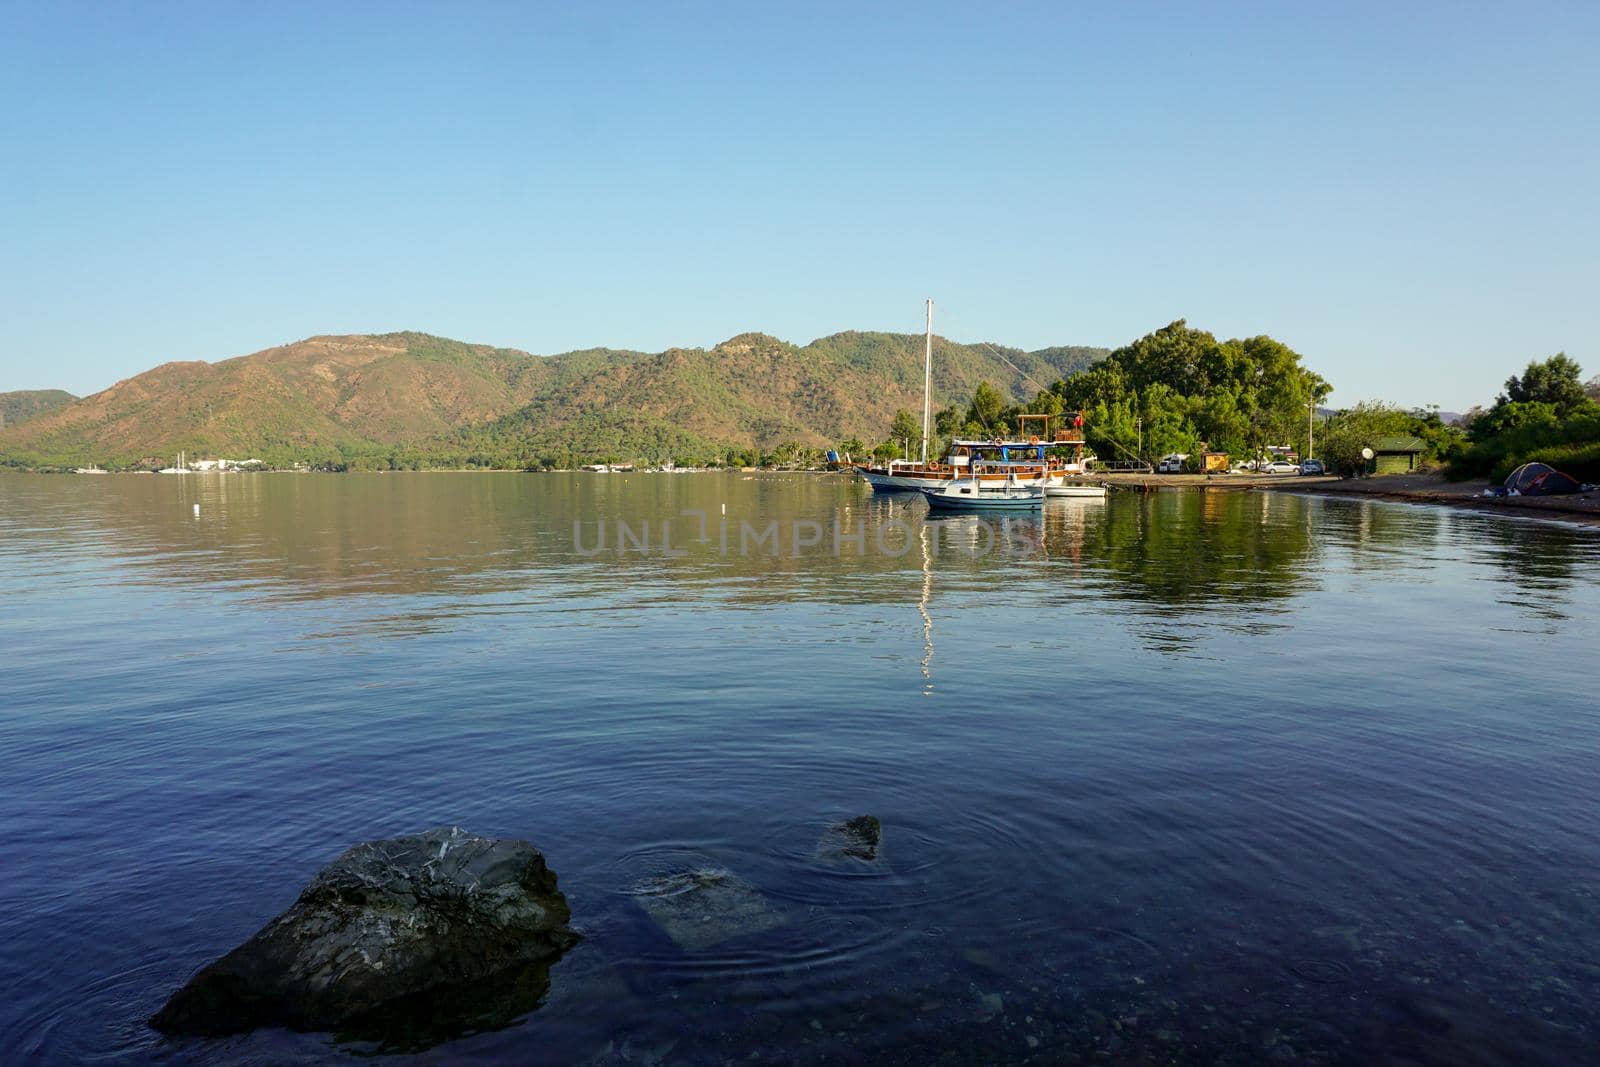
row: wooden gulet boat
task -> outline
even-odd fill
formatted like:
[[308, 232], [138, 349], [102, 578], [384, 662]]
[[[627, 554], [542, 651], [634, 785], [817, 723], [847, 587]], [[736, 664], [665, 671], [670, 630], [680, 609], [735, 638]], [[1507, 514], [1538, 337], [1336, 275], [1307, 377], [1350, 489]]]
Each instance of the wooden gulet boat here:
[[937, 487], [956, 480], [970, 480], [975, 476], [986, 485], [1003, 485], [1013, 483], [1023, 486], [1035, 486], [1063, 483], [1085, 472], [1082, 458], [1067, 459], [1051, 453], [1065, 445], [1081, 456], [1083, 444], [1081, 432], [1067, 429], [1058, 432], [1057, 440], [1047, 441], [1040, 434], [1021, 439], [999, 438], [988, 440], [956, 439], [942, 462], [925, 464], [895, 461], [885, 465], [857, 465], [855, 469], [877, 492], [902, 492]]
[[921, 460], [892, 460], [885, 464], [852, 464], [854, 470], [878, 492], [902, 492], [935, 488], [960, 480], [976, 479], [986, 486], [1040, 486], [1065, 483], [1068, 479], [1086, 474], [1084, 426], [1082, 412], [1067, 412], [1059, 415], [1033, 414], [1019, 416], [1020, 436], [953, 440], [944, 459], [930, 462], [927, 453], [930, 427], [931, 395], [932, 301], [928, 301], [925, 347], [925, 379]]

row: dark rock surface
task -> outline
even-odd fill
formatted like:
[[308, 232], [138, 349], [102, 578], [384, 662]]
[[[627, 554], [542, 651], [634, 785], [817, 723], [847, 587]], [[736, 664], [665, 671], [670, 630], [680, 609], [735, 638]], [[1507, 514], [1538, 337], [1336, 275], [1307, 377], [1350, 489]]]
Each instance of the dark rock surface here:
[[772, 908], [755, 888], [729, 871], [712, 868], [676, 872], [647, 879], [634, 887], [633, 894], [643, 909], [673, 941], [686, 951], [697, 952], [734, 938], [758, 934], [784, 924], [787, 918]]
[[294, 905], [245, 943], [200, 971], [150, 1020], [155, 1029], [174, 1034], [225, 1035], [273, 1024], [301, 1030], [332, 1030], [389, 1044], [426, 1045], [432, 1037], [503, 1024], [535, 1007], [548, 987], [548, 966], [580, 938], [568, 926], [570, 910], [540, 852], [526, 841], [484, 838], [454, 827], [354, 846], [315, 876]]
[[847, 857], [866, 860], [877, 860], [882, 834], [880, 820], [874, 816], [863, 815], [832, 825], [818, 844], [818, 854], [824, 857]]

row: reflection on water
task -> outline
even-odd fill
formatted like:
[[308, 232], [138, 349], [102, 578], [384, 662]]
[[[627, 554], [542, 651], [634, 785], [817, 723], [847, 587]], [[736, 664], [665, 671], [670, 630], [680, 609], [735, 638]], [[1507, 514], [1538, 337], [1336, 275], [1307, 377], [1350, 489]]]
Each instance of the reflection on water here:
[[924, 528], [917, 533], [922, 565], [922, 582], [917, 604], [923, 627], [924, 654], [920, 662], [922, 675], [926, 682], [925, 692], [931, 692], [931, 674], [934, 655], [933, 630], [933, 620], [929, 610], [933, 588], [933, 560], [931, 542], [928, 529]]
[[[0, 478], [0, 635], [7, 649], [0, 791], [10, 862], [0, 885], [0, 1060], [308, 1063], [344, 1053], [322, 1036], [264, 1033], [226, 1043], [159, 1042], [142, 1021], [197, 966], [237, 943], [290, 902], [308, 876], [350, 842], [448, 823], [535, 840], [558, 872], [587, 940], [553, 970], [545, 1005], [513, 1028], [453, 1040], [438, 1055], [495, 1062], [974, 1061], [1580, 1062], [1594, 1057], [1590, 1004], [1600, 990], [1597, 712], [1571, 667], [1592, 660], [1600, 605], [1600, 538], [1586, 529], [1382, 503], [1245, 492], [1126, 494], [1050, 502], [1036, 519], [925, 518], [923, 506], [828, 476], [413, 475]], [[760, 924], [688, 947], [636, 898], [639, 884], [696, 870], [725, 871]], [[822, 862], [816, 843], [830, 825], [866, 813], [883, 820], [883, 848], [874, 862]], [[741, 553], [741, 523], [778, 536]]]

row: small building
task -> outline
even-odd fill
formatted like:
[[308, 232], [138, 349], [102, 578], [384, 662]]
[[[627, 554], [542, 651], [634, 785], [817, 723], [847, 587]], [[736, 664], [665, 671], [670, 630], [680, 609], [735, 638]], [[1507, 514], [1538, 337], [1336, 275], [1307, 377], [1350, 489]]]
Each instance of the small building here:
[[1230, 469], [1230, 459], [1228, 453], [1211, 451], [1201, 453], [1201, 470], [1208, 474], [1217, 473], [1228, 473]]
[[1373, 456], [1366, 461], [1366, 474], [1392, 474], [1413, 472], [1419, 468], [1421, 455], [1426, 449], [1426, 443], [1419, 438], [1407, 436], [1377, 438], [1369, 445]]

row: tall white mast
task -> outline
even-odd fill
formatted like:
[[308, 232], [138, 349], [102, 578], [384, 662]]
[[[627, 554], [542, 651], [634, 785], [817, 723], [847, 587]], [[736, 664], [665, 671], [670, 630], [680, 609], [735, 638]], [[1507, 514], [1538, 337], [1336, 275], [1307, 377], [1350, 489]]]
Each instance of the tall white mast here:
[[921, 462], [925, 465], [927, 460], [931, 407], [931, 366], [932, 320], [933, 301], [929, 298], [926, 302], [926, 316], [927, 320], [925, 346], [925, 366], [924, 405], [922, 429]]

